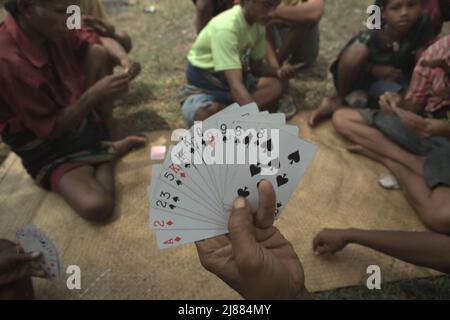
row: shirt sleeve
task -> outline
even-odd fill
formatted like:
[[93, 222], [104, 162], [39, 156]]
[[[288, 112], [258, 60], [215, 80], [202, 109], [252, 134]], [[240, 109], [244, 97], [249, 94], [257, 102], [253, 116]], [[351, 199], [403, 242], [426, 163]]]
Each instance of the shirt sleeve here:
[[211, 47], [214, 66], [216, 72], [237, 69], [242, 69], [242, 64], [240, 59], [240, 55], [238, 45], [238, 40], [236, 34], [228, 30], [218, 30], [212, 38], [211, 42]]
[[257, 40], [255, 47], [252, 52], [251, 55], [251, 59], [257, 61], [262, 60], [265, 58], [266, 54], [266, 33], [265, 28], [263, 28], [260, 33]]
[[86, 49], [90, 48], [94, 45], [99, 43], [99, 39], [98, 35], [94, 32], [87, 31], [87, 30], [82, 29], [80, 30], [74, 30], [72, 36], [72, 40], [75, 52], [78, 54], [83, 55]]
[[413, 75], [408, 92], [405, 99], [416, 105], [421, 106], [425, 106], [430, 96], [430, 90], [432, 87], [432, 79], [430, 79], [430, 69], [423, 67], [418, 64], [415, 69]]
[[[10, 123], [3, 124], [4, 127], [9, 127], [9, 131], [16, 133], [21, 131], [24, 127], [32, 132], [40, 139], [47, 139], [51, 134], [55, 126], [59, 109], [53, 100], [40, 88], [33, 86], [33, 76], [31, 75], [27, 78], [22, 79], [14, 75], [7, 77], [3, 74], [0, 78], [0, 84], [2, 88], [0, 95], [1, 100], [7, 103], [7, 107], [14, 113], [14, 117], [10, 119]], [[26, 77], [25, 73], [21, 72], [22, 76]]]

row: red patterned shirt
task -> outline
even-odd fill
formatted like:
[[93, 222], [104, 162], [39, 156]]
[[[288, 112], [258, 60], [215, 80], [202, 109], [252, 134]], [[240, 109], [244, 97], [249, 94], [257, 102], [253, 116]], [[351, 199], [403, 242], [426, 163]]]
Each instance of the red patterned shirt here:
[[7, 15], [0, 27], [0, 135], [13, 135], [19, 133], [28, 132], [41, 139], [47, 139], [53, 130], [60, 111], [77, 101], [87, 88], [85, 73], [83, 67], [84, 55], [88, 47], [98, 42], [98, 37], [93, 33], [81, 30], [70, 32], [66, 38], [55, 43], [48, 43], [48, 59], [43, 55], [29, 37], [18, 25], [11, 15]]
[[422, 61], [438, 60], [443, 59], [450, 65], [450, 34], [440, 39], [426, 50], [423, 54], [415, 69], [408, 93], [406, 97], [407, 100], [417, 105], [425, 107], [425, 111], [433, 113], [446, 106], [450, 106], [450, 80], [447, 74], [442, 69], [436, 68], [434, 69], [421, 66]]

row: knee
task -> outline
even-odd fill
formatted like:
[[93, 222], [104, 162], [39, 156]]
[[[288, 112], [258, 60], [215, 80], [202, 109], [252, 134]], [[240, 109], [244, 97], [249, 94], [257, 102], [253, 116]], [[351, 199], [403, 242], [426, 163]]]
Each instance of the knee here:
[[128, 33], [121, 31], [119, 32], [117, 32], [117, 34], [120, 40], [120, 43], [127, 53], [130, 53], [132, 50], [133, 46], [131, 38]]
[[91, 194], [85, 198], [79, 209], [79, 214], [85, 219], [89, 221], [96, 222], [104, 222], [111, 218], [113, 214], [114, 208], [114, 202], [111, 196], [104, 194]]
[[348, 135], [348, 130], [351, 121], [352, 115], [355, 111], [346, 109], [341, 109], [336, 111], [335, 111], [332, 118], [332, 122], [335, 129], [340, 133], [344, 135]]
[[89, 48], [88, 53], [88, 57], [91, 61], [100, 62], [109, 61], [109, 55], [107, 51], [103, 46], [98, 44], [94, 44], [93, 46]]
[[219, 111], [219, 107], [217, 103], [212, 103], [211, 105], [207, 107], [201, 108], [198, 110], [197, 111], [194, 118], [195, 121], [203, 121], [207, 119]]
[[352, 69], [358, 68], [362, 66], [366, 63], [369, 54], [369, 50], [367, 46], [363, 44], [359, 43], [355, 43], [346, 49], [342, 55], [340, 61], [341, 66], [343, 66], [347, 68]]
[[427, 210], [427, 216], [430, 217], [427, 224], [429, 228], [436, 232], [448, 235], [450, 235], [450, 207], [446, 205], [440, 205], [436, 206], [433, 206]]

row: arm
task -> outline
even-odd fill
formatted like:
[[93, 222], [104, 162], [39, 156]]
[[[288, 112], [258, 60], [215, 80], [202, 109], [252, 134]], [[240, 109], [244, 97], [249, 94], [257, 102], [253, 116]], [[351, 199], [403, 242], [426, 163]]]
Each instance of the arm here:
[[274, 14], [273, 18], [278, 19], [284, 20], [294, 24], [313, 24], [318, 23], [321, 19], [324, 12], [325, 6], [325, 0], [310, 0], [303, 3], [302, 2], [294, 6], [290, 5], [284, 5], [282, 4], [278, 6]]
[[209, 22], [212, 18], [214, 6], [213, 7], [213, 2], [210, 0], [197, 0], [196, 2], [197, 14], [196, 27], [197, 33], [200, 33], [202, 30]]
[[232, 70], [228, 70], [224, 72], [234, 101], [241, 105], [245, 105], [254, 102], [253, 98], [245, 86], [243, 81], [242, 70], [240, 69], [236, 69]]
[[266, 59], [269, 65], [279, 68], [280, 67], [277, 56], [276, 52], [270, 40], [271, 38], [271, 33], [270, 28], [268, 28], [266, 38], [265, 44], [266, 52]]
[[100, 37], [100, 41], [101, 45], [105, 48], [109, 55], [114, 61], [116, 63], [124, 68], [125, 72], [129, 74], [131, 80], [135, 78], [141, 71], [141, 65], [137, 62], [130, 58], [127, 52], [124, 48], [119, 42], [112, 38]]
[[272, 64], [269, 65], [262, 60], [251, 60], [251, 68], [252, 74], [258, 77], [271, 77], [276, 78], [279, 76], [279, 72], [280, 68], [272, 65]]
[[127, 73], [122, 73], [124, 74], [107, 76], [96, 83], [91, 87], [72, 105], [60, 111], [56, 119], [55, 124], [49, 136], [49, 139], [55, 139], [65, 134], [71, 130], [83, 120], [97, 105], [100, 100], [116, 97], [124, 93], [128, 90], [129, 76]]
[[376, 231], [368, 231], [353, 229], [347, 230], [323, 230], [314, 240], [314, 248], [317, 254], [331, 253], [335, 253], [343, 249], [349, 244], [358, 244], [376, 250], [393, 257], [409, 263], [424, 267], [431, 268], [446, 273], [450, 273], [450, 255], [442, 254], [444, 252], [450, 252], [450, 237], [440, 234], [425, 232]]
[[121, 44], [116, 40], [112, 38], [106, 37], [100, 37], [100, 42], [102, 46], [106, 49], [108, 53], [111, 57], [117, 64], [122, 65], [122, 61], [128, 60], [129, 58], [127, 53]]

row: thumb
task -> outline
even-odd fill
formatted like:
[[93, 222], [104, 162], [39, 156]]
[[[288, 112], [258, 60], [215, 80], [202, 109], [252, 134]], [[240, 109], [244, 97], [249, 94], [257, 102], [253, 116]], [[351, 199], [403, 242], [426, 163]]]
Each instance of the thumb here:
[[240, 197], [235, 200], [230, 218], [229, 227], [229, 235], [233, 249], [234, 254], [238, 264], [243, 263], [248, 259], [251, 259], [255, 256], [257, 245], [255, 234], [255, 228], [253, 224], [253, 218], [250, 205], [245, 198]]
[[316, 255], [318, 256], [323, 255], [329, 252], [330, 251], [327, 245], [325, 244], [321, 244], [317, 246], [314, 251], [315, 255]]

